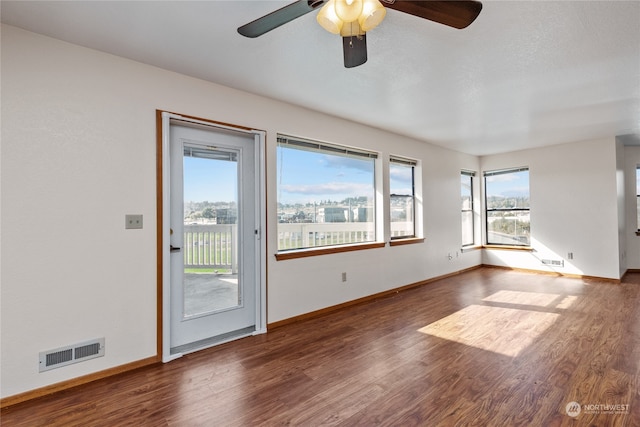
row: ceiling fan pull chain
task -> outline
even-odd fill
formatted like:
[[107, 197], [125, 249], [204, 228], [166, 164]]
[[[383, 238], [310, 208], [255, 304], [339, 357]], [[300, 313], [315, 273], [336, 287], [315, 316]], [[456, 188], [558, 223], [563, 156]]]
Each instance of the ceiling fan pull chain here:
[[349, 24], [351, 29], [350, 34], [350, 42], [349, 44], [352, 49], [353, 47], [353, 38], [354, 34], [353, 29], [353, 22], [352, 20]]
[[354, 23], [357, 21], [352, 21], [348, 23], [350, 26], [350, 32], [349, 47], [352, 48], [354, 47], [353, 39], [355, 35], [355, 37], [359, 37], [359, 27], [355, 29], [358, 31], [354, 31]]

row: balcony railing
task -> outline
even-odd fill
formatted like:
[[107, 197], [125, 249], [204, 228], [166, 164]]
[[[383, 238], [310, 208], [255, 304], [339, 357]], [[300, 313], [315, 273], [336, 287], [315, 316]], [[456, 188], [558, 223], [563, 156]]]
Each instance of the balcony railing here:
[[[190, 269], [202, 269], [227, 270], [235, 274], [238, 268], [237, 224], [190, 224], [184, 226], [184, 238], [183, 243], [184, 267]], [[369, 242], [375, 241], [375, 234], [372, 223], [349, 222], [351, 223], [278, 223], [278, 250], [283, 250]], [[391, 235], [395, 237], [407, 234], [406, 228], [412, 223], [400, 222], [391, 222]]]
[[219, 269], [229, 270], [233, 273], [237, 273], [237, 225], [233, 224], [191, 224], [189, 225], [184, 225], [184, 239], [183, 243], [184, 261], [184, 267], [191, 269]]
[[372, 223], [354, 222], [350, 223], [278, 223], [278, 250], [283, 250], [333, 245], [366, 242], [375, 240], [375, 235]]
[[[347, 223], [278, 223], [278, 250], [284, 250], [357, 243], [370, 242], [375, 242], [375, 232], [373, 223], [369, 222], [351, 222]], [[397, 237], [411, 234], [413, 224], [409, 222], [391, 222], [391, 237]]]

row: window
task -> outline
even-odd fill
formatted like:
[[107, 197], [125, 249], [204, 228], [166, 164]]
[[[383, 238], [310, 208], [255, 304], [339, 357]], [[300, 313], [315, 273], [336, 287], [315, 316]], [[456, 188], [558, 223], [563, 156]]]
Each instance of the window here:
[[391, 239], [408, 238], [416, 236], [415, 227], [415, 189], [414, 182], [416, 161], [397, 157], [391, 157], [389, 167], [390, 199], [390, 232]]
[[279, 135], [277, 150], [277, 196], [278, 218], [278, 251], [282, 251], [376, 241], [375, 230], [375, 172], [377, 153], [281, 135]]
[[507, 170], [485, 172], [484, 176], [485, 182], [485, 193], [487, 244], [530, 246], [530, 208], [529, 185], [529, 168], [519, 168]]
[[636, 189], [637, 199], [637, 228], [640, 233], [640, 165], [638, 165], [636, 171]]
[[462, 246], [469, 246], [474, 244], [474, 225], [473, 202], [473, 183], [475, 175], [475, 172], [465, 171], [461, 171], [461, 215], [462, 237]]

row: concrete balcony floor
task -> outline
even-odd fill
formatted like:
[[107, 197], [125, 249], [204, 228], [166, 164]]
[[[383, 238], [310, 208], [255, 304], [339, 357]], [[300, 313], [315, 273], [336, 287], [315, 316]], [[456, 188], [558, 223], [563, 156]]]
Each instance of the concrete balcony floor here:
[[194, 316], [215, 311], [223, 310], [238, 306], [240, 301], [239, 296], [238, 278], [237, 274], [203, 273], [185, 273], [184, 278], [184, 290], [185, 316]]

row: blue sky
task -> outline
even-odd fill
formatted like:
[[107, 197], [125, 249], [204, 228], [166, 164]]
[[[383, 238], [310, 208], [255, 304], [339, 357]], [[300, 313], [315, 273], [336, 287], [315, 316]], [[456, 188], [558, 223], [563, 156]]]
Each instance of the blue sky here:
[[184, 170], [183, 174], [184, 178], [184, 200], [197, 202], [208, 201], [210, 202], [221, 201], [225, 202], [236, 201], [237, 187], [237, 163], [230, 161], [216, 160], [193, 157], [184, 157]]
[[[340, 201], [348, 197], [368, 196], [373, 198], [373, 161], [356, 159], [341, 156], [327, 155], [296, 149], [278, 149], [278, 187], [283, 203], [302, 203], [327, 201]], [[189, 157], [184, 157], [184, 200], [197, 202], [206, 201], [235, 201], [237, 186], [236, 177], [237, 171], [235, 162]]]
[[486, 190], [488, 196], [493, 196], [512, 197], [516, 196], [525, 197], [529, 197], [529, 171], [500, 174], [486, 177], [487, 188]]
[[[373, 198], [373, 161], [367, 159], [363, 160], [333, 155], [329, 156], [313, 152], [294, 149], [278, 149], [278, 191], [283, 203], [302, 203], [326, 201], [341, 201], [348, 197], [368, 196]], [[237, 167], [236, 162], [206, 159], [195, 157], [184, 157], [184, 200], [198, 202], [235, 201], [237, 189], [236, 181]]]
[[278, 201], [285, 204], [322, 202], [327, 200], [340, 201], [348, 197], [366, 196], [373, 198], [373, 160], [365, 159], [361, 160], [353, 158], [333, 155], [324, 155], [320, 153], [296, 149], [278, 147]]
[[394, 164], [391, 164], [389, 172], [390, 186], [390, 194], [408, 195], [412, 195], [412, 175], [411, 173], [412, 169], [411, 167]]
[[[278, 201], [287, 204], [329, 201], [341, 201], [348, 197], [368, 196], [374, 198], [372, 181], [373, 161], [333, 155], [325, 155], [315, 152], [278, 147]], [[237, 162], [188, 157], [184, 157], [184, 201], [222, 201], [227, 202], [236, 201], [237, 185]], [[486, 178], [492, 194], [503, 197], [529, 195], [529, 172], [523, 172], [495, 175]], [[390, 171], [391, 190], [398, 194], [410, 194], [410, 168], [392, 167]], [[636, 179], [640, 190], [640, 173]]]

